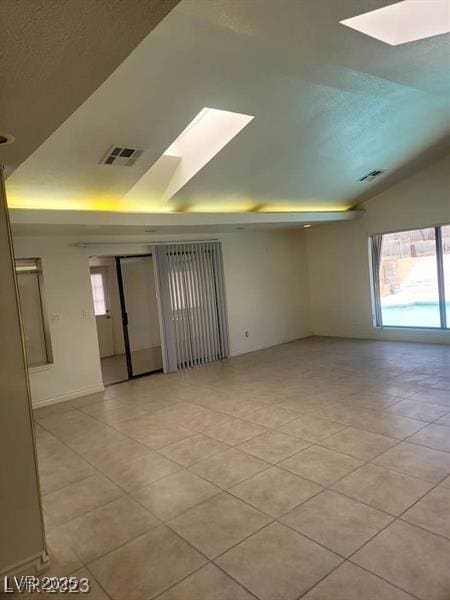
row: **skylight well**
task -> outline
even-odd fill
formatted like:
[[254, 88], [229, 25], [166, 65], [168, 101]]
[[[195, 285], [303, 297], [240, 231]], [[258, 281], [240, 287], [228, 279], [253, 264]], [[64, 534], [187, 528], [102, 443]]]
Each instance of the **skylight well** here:
[[181, 161], [180, 168], [175, 173], [167, 188], [166, 195], [170, 198], [232, 140], [243, 128], [247, 126], [254, 117], [249, 115], [211, 108], [204, 107], [180, 134], [164, 153], [164, 156], [178, 157]]
[[185, 185], [235, 137], [253, 120], [254, 116], [206, 107], [204, 107], [194, 118], [159, 158], [134, 185], [125, 196], [127, 203], [134, 202], [147, 204], [150, 197], [159, 198], [163, 208], [168, 209], [168, 201]]
[[341, 21], [340, 23], [393, 46], [448, 33], [450, 32], [450, 0], [405, 0]]
[[221, 149], [251, 121], [254, 117], [249, 115], [205, 107], [200, 111], [164, 153], [164, 155], [176, 156], [181, 157], [189, 151], [200, 148], [193, 148], [197, 143], [206, 141], [210, 147], [209, 153], [214, 145], [215, 154]]

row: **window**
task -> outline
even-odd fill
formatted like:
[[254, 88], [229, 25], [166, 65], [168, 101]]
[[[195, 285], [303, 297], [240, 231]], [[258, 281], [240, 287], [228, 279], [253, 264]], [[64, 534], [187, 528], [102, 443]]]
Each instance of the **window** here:
[[442, 251], [443, 267], [444, 291], [446, 311], [446, 319], [447, 327], [450, 327], [450, 224], [441, 228]]
[[52, 362], [52, 358], [47, 316], [44, 308], [42, 274], [40, 259], [17, 259], [15, 262], [21, 311], [28, 368], [44, 365]]
[[95, 316], [102, 316], [107, 314], [107, 310], [104, 273], [100, 270], [95, 270], [90, 273]]
[[390, 327], [447, 328], [450, 315], [450, 226], [443, 226], [375, 235], [371, 237], [372, 279], [373, 283], [376, 326]]

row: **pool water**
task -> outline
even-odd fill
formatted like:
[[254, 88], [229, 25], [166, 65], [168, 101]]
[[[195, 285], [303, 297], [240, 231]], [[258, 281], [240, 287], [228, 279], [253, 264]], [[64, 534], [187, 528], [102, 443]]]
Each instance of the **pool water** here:
[[[383, 326], [423, 327], [440, 327], [440, 315], [438, 302], [434, 303], [419, 303], [407, 305], [393, 306], [382, 307], [382, 318]], [[450, 302], [446, 302], [446, 306], [447, 322], [450, 323]]]

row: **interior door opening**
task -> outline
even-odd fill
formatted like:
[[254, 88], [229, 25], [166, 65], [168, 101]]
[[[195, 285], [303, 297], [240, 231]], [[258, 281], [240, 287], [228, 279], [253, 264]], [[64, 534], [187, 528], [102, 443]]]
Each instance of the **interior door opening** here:
[[122, 319], [127, 362], [128, 376], [130, 378], [161, 371], [163, 367], [161, 345], [161, 338], [153, 261], [152, 255], [116, 257], [118, 284], [121, 302]]
[[161, 339], [152, 255], [105, 257], [93, 257], [89, 259], [91, 282], [99, 346], [103, 382], [105, 386], [125, 381], [132, 378], [162, 371]]

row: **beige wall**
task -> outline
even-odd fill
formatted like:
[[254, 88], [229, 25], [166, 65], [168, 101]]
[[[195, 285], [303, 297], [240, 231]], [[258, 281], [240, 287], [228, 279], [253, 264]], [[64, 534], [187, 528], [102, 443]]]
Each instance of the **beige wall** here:
[[365, 214], [357, 220], [314, 227], [307, 231], [307, 247], [310, 277], [311, 309], [311, 328], [316, 335], [355, 337], [450, 343], [450, 332], [408, 330], [388, 330], [380, 331], [373, 328], [368, 255], [368, 238], [372, 233], [385, 232], [450, 223], [450, 158], [447, 157], [398, 184], [364, 204]]
[[0, 181], [0, 328], [1, 332], [0, 357], [0, 575], [20, 571], [20, 567], [30, 563], [28, 574], [32, 574], [31, 563], [39, 560], [44, 552], [44, 535], [39, 495], [29, 395], [13, 267], [9, 241], [7, 218], [1, 183]]
[[95, 318], [93, 311], [88, 258], [68, 242], [55, 238], [22, 238], [14, 241], [16, 257], [40, 257], [42, 262], [43, 284], [49, 321], [50, 335], [54, 361], [52, 365], [31, 369], [30, 380], [33, 404], [49, 399], [62, 400], [84, 393], [99, 391], [103, 388], [99, 359], [99, 354]]
[[[231, 355], [236, 355], [300, 338], [310, 334], [309, 323], [309, 303], [308, 270], [304, 231], [288, 230], [274, 232], [222, 235], [227, 305], [229, 321]], [[248, 330], [248, 338], [244, 335]]]
[[[309, 302], [307, 265], [304, 233], [293, 231], [249, 232], [213, 235], [222, 241], [230, 337], [230, 348], [233, 355], [239, 354], [304, 337], [309, 334], [308, 320]], [[37, 404], [67, 399], [102, 389], [102, 382], [89, 276], [89, 256], [148, 253], [150, 245], [130, 245], [116, 244], [131, 237], [92, 238], [98, 241], [111, 241], [111, 246], [80, 248], [73, 246], [77, 241], [88, 241], [79, 237], [25, 237], [15, 238], [15, 250], [18, 257], [40, 257], [42, 262], [54, 360], [54, 364], [31, 372], [30, 376], [33, 404]], [[166, 236], [167, 240], [182, 239], [211, 239], [210, 235]]]

